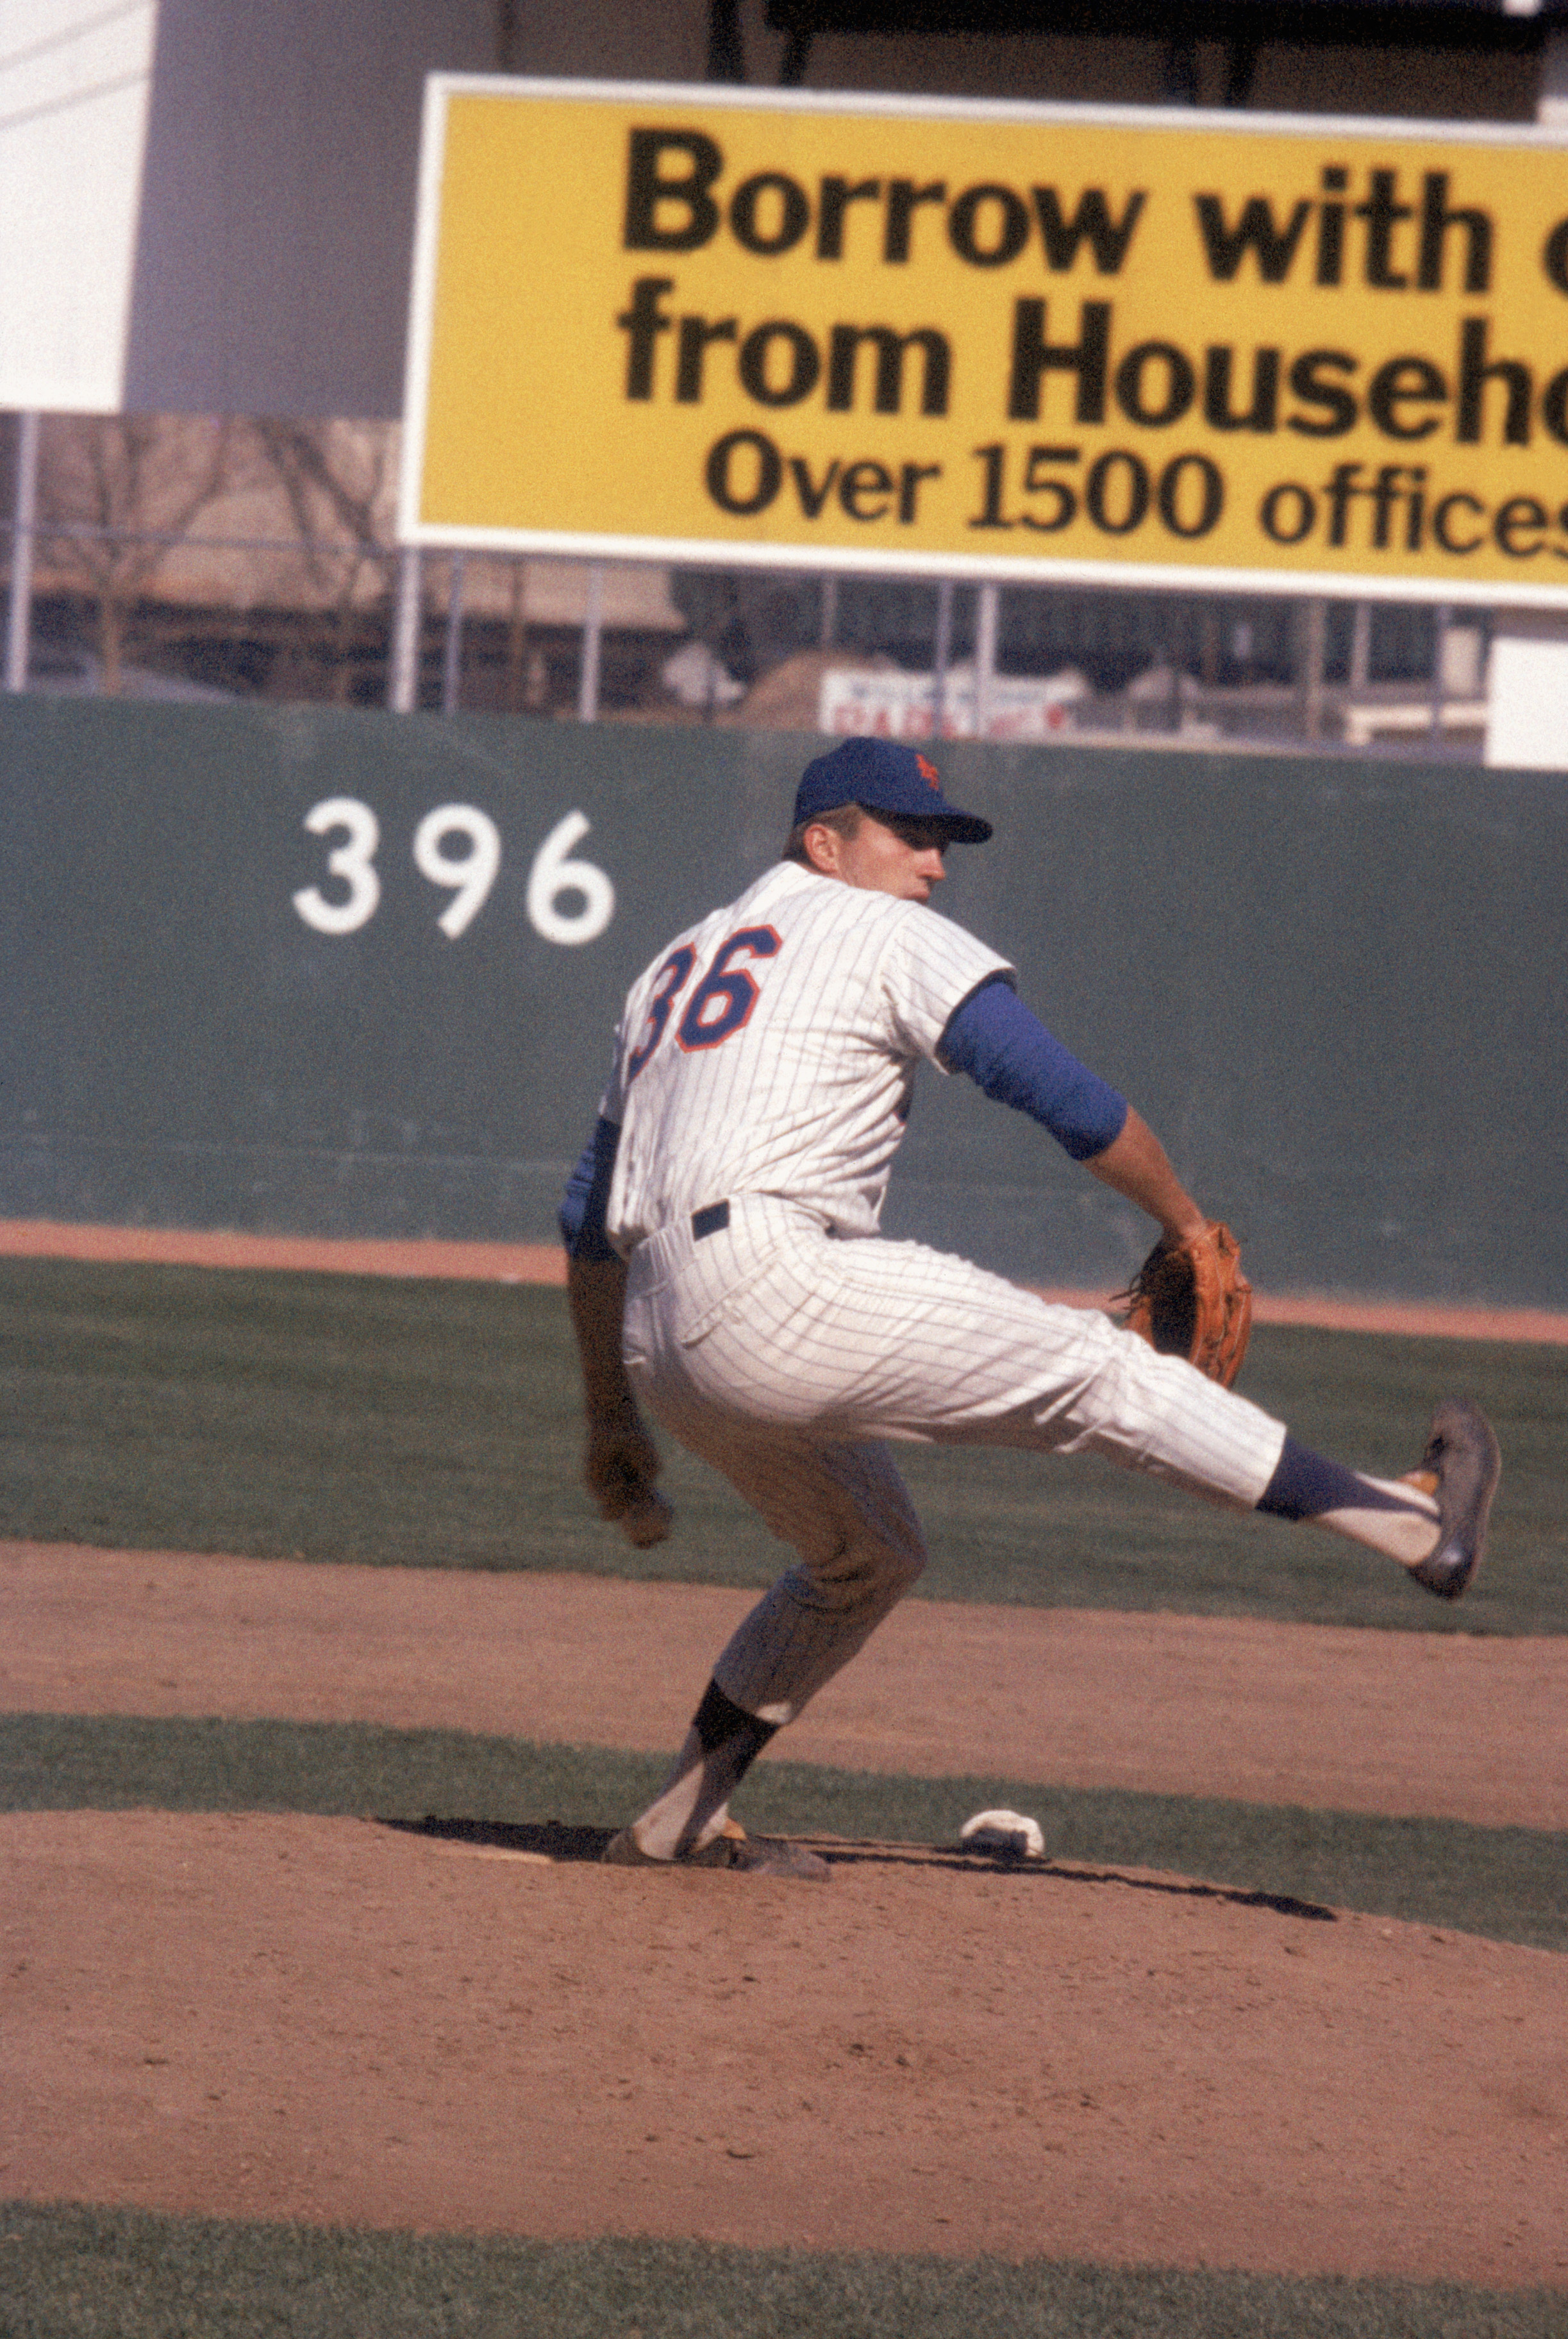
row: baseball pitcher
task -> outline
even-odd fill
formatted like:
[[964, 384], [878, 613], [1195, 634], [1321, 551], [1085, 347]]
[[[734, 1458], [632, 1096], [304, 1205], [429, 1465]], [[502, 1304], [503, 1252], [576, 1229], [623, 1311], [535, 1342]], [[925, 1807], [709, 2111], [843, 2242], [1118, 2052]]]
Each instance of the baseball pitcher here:
[[[737, 899], [675, 939], [631, 988], [597, 1123], [561, 1209], [587, 1408], [586, 1481], [603, 1515], [643, 1544], [669, 1530], [646, 1413], [728, 1478], [795, 1556], [721, 1653], [669, 1778], [650, 1807], [609, 1844], [606, 1859], [825, 1877], [827, 1865], [802, 1846], [745, 1834], [727, 1817], [730, 1796], [762, 1748], [855, 1653], [921, 1573], [926, 1552], [888, 1441], [986, 1444], [1103, 1455], [1228, 1506], [1315, 1523], [1382, 1552], [1439, 1597], [1457, 1598], [1474, 1574], [1501, 1464], [1491, 1426], [1467, 1399], [1438, 1406], [1420, 1467], [1396, 1482], [1371, 1478], [1310, 1451], [1231, 1387], [1245, 1348], [1250, 1300], [1231, 1236], [1198, 1209], [1139, 1113], [1064, 1048], [1020, 1001], [1009, 962], [928, 906], [950, 846], [984, 844], [991, 824], [948, 803], [927, 757], [902, 745], [856, 737], [811, 763], [801, 780], [784, 856]], [[958, 1258], [879, 1236], [880, 1211], [922, 1059], [1035, 1119], [1092, 1175], [1145, 1211], [1160, 1231], [1120, 1322], [1044, 1301]]]

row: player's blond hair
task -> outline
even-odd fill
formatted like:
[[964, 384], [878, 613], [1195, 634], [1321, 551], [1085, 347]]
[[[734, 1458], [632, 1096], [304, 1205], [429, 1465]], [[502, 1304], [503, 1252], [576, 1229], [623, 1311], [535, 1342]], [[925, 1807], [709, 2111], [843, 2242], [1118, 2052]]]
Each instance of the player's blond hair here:
[[825, 826], [845, 839], [851, 838], [856, 834], [865, 816], [863, 809], [858, 804], [851, 803], [816, 814], [792, 828], [781, 857], [809, 868], [813, 866], [804, 843], [807, 830], [814, 826]]

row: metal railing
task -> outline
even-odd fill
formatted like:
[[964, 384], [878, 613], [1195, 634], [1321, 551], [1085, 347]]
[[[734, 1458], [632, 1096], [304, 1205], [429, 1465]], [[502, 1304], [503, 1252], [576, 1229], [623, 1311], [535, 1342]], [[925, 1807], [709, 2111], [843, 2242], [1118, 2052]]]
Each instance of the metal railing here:
[[[1328, 601], [1297, 602], [1294, 671], [1255, 683], [1201, 681], [1169, 646], [1127, 688], [1098, 693], [1075, 727], [1119, 735], [1176, 735], [1201, 743], [1335, 745], [1352, 751], [1403, 745], [1453, 755], [1479, 748], [1479, 672], [1455, 687], [1447, 654], [1454, 617], [1446, 607], [1435, 612], [1428, 671], [1379, 683], [1373, 678], [1374, 604], [1354, 602], [1339, 679], [1327, 675]], [[385, 678], [377, 695], [395, 712], [432, 705], [449, 715], [460, 711], [472, 674], [467, 637], [478, 621], [465, 604], [471, 565], [461, 552], [433, 554], [355, 541], [116, 528], [44, 518], [23, 494], [19, 463], [16, 516], [0, 529], [12, 541], [4, 687], [26, 689], [35, 660], [31, 622], [41, 556], [75, 542], [297, 560], [346, 571], [351, 579], [379, 570], [382, 582], [375, 595], [278, 612], [280, 620], [317, 628], [319, 659], [330, 662], [330, 629], [355, 630], [355, 656]], [[1040, 585], [963, 587], [940, 577], [928, 586], [931, 730], [940, 736], [952, 726], [951, 681], [965, 634], [964, 727], [987, 735], [1004, 637], [1004, 599], [1062, 590]], [[584, 722], [600, 718], [605, 666], [606, 563], [589, 562], [567, 702]], [[888, 590], [874, 580], [800, 572], [816, 593], [815, 646], [825, 652], [838, 644], [847, 596]], [[230, 627], [236, 640], [255, 630], [255, 611], [209, 601], [202, 612], [210, 637]], [[86, 575], [63, 581], [59, 561], [45, 562], [52, 597], [91, 602], [99, 589]], [[1188, 605], [1235, 610], [1248, 605], [1238, 596], [1182, 597]], [[1127, 606], [1139, 597], [1129, 589], [1098, 597]], [[146, 632], [148, 597], [131, 596]], [[431, 595], [432, 571], [444, 571], [444, 597]], [[961, 627], [959, 590], [971, 597]], [[863, 630], [853, 654], [867, 654]], [[1087, 587], [1067, 597], [1095, 598]]]

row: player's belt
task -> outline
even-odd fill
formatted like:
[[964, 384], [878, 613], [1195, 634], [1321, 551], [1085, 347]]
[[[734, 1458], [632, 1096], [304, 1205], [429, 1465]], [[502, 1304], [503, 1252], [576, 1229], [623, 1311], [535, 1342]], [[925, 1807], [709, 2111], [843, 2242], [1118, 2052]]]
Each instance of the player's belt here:
[[727, 1228], [730, 1221], [730, 1202], [725, 1199], [699, 1209], [692, 1214], [690, 1222], [694, 1239], [699, 1241]]

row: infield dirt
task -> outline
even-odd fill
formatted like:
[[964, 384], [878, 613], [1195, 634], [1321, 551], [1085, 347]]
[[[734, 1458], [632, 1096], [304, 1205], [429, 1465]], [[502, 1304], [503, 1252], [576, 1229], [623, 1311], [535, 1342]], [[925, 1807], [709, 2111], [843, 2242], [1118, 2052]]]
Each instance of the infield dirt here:
[[1073, 1872], [977, 1873], [861, 1859], [814, 1886], [474, 1857], [360, 1821], [70, 1812], [0, 1821], [9, 1875], [5, 2192], [228, 2216], [563, 2236], [635, 2233], [735, 2242], [1446, 2277], [1485, 2285], [1568, 2284], [1562, 2076], [1542, 2054], [1561, 2010], [1561, 1959], [1361, 1917], [1326, 1923]]
[[[1422, 2277], [1568, 2289], [1568, 2068], [1561, 1957], [1369, 1916], [1315, 1919], [1150, 1876], [1053, 1865], [1006, 1874], [861, 1851], [823, 1887], [549, 1863], [341, 1819], [66, 1811], [1, 1818], [6, 2015], [0, 2033], [0, 2193], [219, 2215], [554, 2236], [612, 2234]], [[1561, 1709], [1568, 1644], [909, 1604], [792, 1738], [791, 1755], [871, 1769], [995, 1772], [1562, 1827]], [[354, 1718], [651, 1748], [669, 1742], [743, 1594], [672, 1586], [263, 1564], [0, 1546], [9, 1624], [1, 1700], [8, 1709]]]

